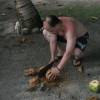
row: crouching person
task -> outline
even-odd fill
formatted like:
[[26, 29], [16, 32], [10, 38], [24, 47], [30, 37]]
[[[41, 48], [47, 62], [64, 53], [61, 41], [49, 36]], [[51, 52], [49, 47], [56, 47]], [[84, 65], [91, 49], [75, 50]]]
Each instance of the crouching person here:
[[60, 73], [62, 70], [64, 66], [64, 64], [68, 62], [68, 59], [69, 61], [72, 55], [74, 57], [73, 61], [73, 65], [76, 67], [77, 67], [82, 64], [81, 63], [82, 56], [87, 45], [88, 41], [89, 35], [87, 30], [83, 24], [77, 20], [71, 17], [61, 16], [62, 17], [57, 17], [53, 15], [50, 15], [49, 17], [48, 15], [43, 23], [43, 34], [46, 40], [49, 42], [50, 48], [51, 57], [50, 62], [54, 60], [57, 52], [58, 50], [58, 56], [61, 56], [62, 54], [62, 58], [58, 65], [54, 67], [52, 67], [49, 79], [54, 79], [55, 77], [60, 75]]

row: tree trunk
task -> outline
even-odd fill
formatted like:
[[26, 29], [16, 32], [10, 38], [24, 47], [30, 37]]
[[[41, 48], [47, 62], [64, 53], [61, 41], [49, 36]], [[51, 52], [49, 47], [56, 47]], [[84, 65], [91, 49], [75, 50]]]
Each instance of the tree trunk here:
[[42, 22], [39, 14], [35, 7], [32, 3], [31, 0], [15, 0], [16, 9], [17, 13], [17, 16], [19, 24], [17, 25], [20, 25], [19, 30], [19, 32], [20, 34], [24, 32], [25, 30], [28, 34], [29, 33], [31, 32], [33, 28], [38, 28], [36, 27], [41, 28], [42, 26]]

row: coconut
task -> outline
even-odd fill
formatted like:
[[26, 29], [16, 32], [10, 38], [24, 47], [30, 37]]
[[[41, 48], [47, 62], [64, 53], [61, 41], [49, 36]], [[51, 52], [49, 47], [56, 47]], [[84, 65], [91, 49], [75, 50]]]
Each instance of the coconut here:
[[31, 68], [24, 70], [25, 77], [26, 76], [32, 76], [37, 74], [38, 70], [37, 68]]
[[98, 80], [94, 80], [90, 82], [89, 85], [89, 89], [93, 92], [99, 92], [100, 90], [100, 82]]
[[29, 88], [34, 88], [36, 85], [37, 87], [37, 85], [39, 82], [39, 78], [37, 77], [33, 77], [33, 78], [29, 80]]
[[59, 77], [60, 76], [56, 76], [55, 79], [53, 79], [51, 78], [50, 80], [51, 75], [51, 69], [47, 71], [46, 74], [46, 79], [48, 82], [52, 82], [56, 81]]

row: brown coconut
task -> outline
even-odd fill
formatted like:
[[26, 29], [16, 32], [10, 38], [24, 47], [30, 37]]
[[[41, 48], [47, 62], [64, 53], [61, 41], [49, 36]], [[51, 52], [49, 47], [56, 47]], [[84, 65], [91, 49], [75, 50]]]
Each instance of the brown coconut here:
[[36, 68], [31, 68], [24, 70], [25, 77], [26, 76], [32, 76], [37, 74], [38, 73], [38, 69]]
[[50, 79], [51, 69], [47, 71], [46, 74], [46, 81], [51, 82], [53, 82], [59, 79], [59, 75], [58, 77], [57, 75], [55, 79]]
[[38, 77], [32, 77], [34, 78], [30, 79], [28, 83], [29, 83], [29, 88], [34, 88], [36, 86], [38, 86], [36, 85], [40, 82]]

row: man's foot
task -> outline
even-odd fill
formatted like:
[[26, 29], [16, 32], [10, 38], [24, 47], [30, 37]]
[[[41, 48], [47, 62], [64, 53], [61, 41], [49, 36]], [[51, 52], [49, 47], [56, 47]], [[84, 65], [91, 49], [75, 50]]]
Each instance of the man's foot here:
[[77, 71], [82, 72], [83, 72], [83, 66], [81, 60], [82, 59], [74, 59], [73, 62], [73, 64], [77, 70]]

